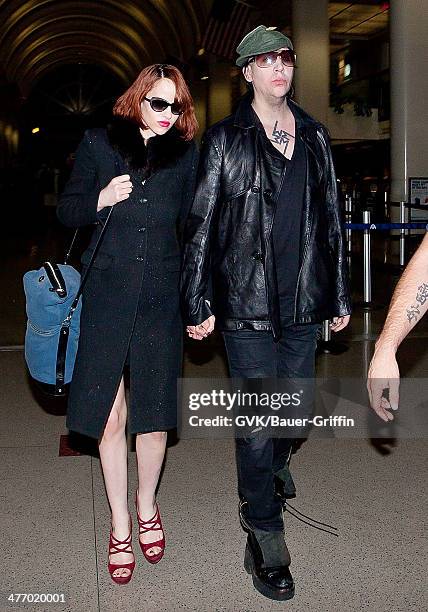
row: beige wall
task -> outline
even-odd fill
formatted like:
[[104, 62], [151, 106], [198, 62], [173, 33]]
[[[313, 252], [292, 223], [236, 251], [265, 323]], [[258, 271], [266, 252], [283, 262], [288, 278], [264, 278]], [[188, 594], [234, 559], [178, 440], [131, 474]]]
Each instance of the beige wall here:
[[329, 35], [328, 0], [293, 0], [293, 29], [292, 40], [297, 56], [297, 66], [294, 79], [296, 95], [296, 101], [310, 114], [326, 125], [328, 118], [329, 94]]

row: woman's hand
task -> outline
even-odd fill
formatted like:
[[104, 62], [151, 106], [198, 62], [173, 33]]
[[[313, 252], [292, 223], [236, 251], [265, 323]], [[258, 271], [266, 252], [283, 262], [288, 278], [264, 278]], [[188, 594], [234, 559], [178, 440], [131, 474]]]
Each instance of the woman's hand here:
[[101, 191], [99, 195], [97, 209], [97, 213], [107, 206], [112, 206], [128, 198], [131, 192], [133, 187], [130, 179], [130, 175], [124, 174], [113, 178], [107, 186], [103, 189]]
[[215, 317], [216, 316], [212, 315], [202, 323], [198, 325], [194, 326], [187, 326], [186, 330], [190, 338], [197, 340], [201, 340], [207, 337], [211, 334], [214, 329], [215, 323]]

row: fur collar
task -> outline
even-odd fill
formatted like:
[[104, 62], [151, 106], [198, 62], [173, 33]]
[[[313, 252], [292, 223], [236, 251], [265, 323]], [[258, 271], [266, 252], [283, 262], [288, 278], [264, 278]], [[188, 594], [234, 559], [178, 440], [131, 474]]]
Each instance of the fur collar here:
[[183, 140], [177, 129], [173, 127], [165, 134], [161, 136], [155, 136], [149, 139], [146, 147], [140, 133], [138, 125], [131, 121], [124, 119], [115, 117], [107, 127], [107, 134], [110, 144], [122, 157], [128, 166], [135, 170], [144, 170], [146, 178], [158, 170], [164, 168], [174, 166], [178, 159], [184, 155], [188, 148], [190, 143]]

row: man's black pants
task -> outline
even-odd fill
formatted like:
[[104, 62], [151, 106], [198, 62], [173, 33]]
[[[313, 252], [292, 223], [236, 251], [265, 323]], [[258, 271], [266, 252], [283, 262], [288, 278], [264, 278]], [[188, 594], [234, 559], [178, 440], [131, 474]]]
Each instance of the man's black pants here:
[[[247, 330], [223, 333], [229, 365], [231, 378], [296, 378], [315, 379], [315, 362], [316, 336], [319, 324], [302, 324], [284, 323], [282, 337], [278, 342], [274, 342], [271, 332], [263, 332]], [[245, 509], [245, 517], [250, 526], [267, 531], [283, 531], [282, 507], [280, 499], [274, 492], [274, 474], [280, 476], [288, 459], [293, 440], [289, 438], [271, 438], [264, 435], [263, 430], [243, 438], [236, 437], [236, 454], [239, 496], [248, 503]]]

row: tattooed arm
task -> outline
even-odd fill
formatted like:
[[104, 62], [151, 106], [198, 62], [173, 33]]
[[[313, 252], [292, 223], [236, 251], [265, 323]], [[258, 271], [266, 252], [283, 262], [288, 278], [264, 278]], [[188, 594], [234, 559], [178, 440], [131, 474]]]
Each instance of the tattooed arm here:
[[[399, 381], [400, 375], [395, 355], [400, 344], [428, 309], [428, 234], [427, 234], [406, 268], [395, 289], [384, 326], [375, 346], [375, 352], [369, 368], [367, 385], [371, 406], [384, 421], [392, 420], [394, 415], [389, 411], [398, 409], [399, 393]], [[382, 397], [384, 389], [388, 389], [389, 399]]]

